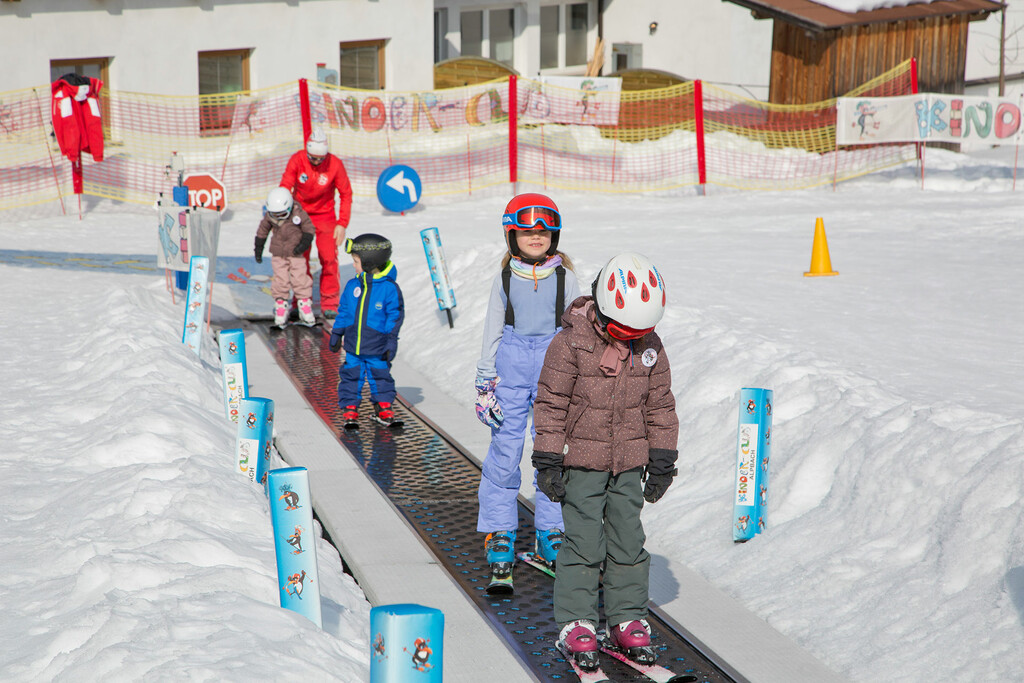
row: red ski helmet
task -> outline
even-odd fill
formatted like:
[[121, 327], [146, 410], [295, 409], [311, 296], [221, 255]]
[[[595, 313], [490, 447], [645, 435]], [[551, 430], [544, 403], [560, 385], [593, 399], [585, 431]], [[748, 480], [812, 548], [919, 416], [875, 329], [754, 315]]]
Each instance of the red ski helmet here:
[[516, 241], [515, 231], [540, 229], [551, 231], [551, 244], [547, 252], [549, 256], [556, 253], [561, 226], [560, 213], [554, 201], [545, 195], [537, 193], [524, 193], [515, 196], [508, 203], [503, 214], [502, 223], [509, 252], [516, 257], [520, 257], [521, 253]]

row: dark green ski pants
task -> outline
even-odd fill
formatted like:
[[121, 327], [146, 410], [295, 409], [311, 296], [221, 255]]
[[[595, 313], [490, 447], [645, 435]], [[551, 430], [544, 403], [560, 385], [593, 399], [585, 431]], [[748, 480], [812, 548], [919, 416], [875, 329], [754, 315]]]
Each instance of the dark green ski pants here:
[[554, 596], [554, 615], [559, 627], [578, 619], [587, 619], [599, 625], [599, 588], [601, 566], [604, 562], [604, 606], [608, 624], [612, 625], [648, 617], [650, 555], [644, 548], [645, 536], [640, 517], [643, 501], [640, 468], [614, 475], [608, 472], [569, 468], [564, 474], [566, 494], [561, 506], [566, 536], [558, 554]]

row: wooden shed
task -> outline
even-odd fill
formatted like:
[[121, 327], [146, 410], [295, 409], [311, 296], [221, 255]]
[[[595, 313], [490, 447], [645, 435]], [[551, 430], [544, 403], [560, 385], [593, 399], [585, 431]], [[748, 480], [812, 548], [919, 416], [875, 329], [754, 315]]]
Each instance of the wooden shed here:
[[511, 73], [518, 76], [518, 72], [502, 63], [488, 58], [470, 56], [454, 58], [440, 62], [434, 65], [434, 89], [442, 89], [466, 86], [501, 78], [507, 78]]
[[849, 13], [807, 0], [727, 0], [750, 9], [755, 18], [774, 20], [769, 102], [780, 104], [805, 104], [837, 97], [870, 80], [910, 58], [916, 58], [919, 92], [963, 93], [964, 88], [968, 24], [1003, 8], [1005, 4], [991, 0], [942, 0]]

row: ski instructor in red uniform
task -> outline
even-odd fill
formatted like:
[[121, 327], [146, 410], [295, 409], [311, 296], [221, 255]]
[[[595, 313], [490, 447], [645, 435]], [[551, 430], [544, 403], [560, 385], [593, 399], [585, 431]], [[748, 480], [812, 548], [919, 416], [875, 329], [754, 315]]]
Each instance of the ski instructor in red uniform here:
[[[351, 213], [352, 193], [350, 182], [344, 165], [340, 159], [329, 153], [326, 133], [317, 125], [312, 131], [304, 149], [291, 155], [279, 185], [292, 191], [294, 198], [309, 215], [316, 229], [315, 243], [321, 265], [320, 286], [320, 303], [322, 315], [329, 319], [335, 318], [339, 302], [340, 288], [337, 244], [343, 244]], [[305, 256], [309, 273], [310, 250], [306, 250]], [[335, 216], [335, 190], [340, 199]]]

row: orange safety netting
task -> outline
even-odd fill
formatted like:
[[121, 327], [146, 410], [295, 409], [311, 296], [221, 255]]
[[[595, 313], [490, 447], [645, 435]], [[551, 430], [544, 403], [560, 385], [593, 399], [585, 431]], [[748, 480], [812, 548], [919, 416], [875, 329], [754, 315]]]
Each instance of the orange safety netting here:
[[[187, 173], [213, 174], [225, 185], [229, 202], [260, 201], [279, 180], [289, 156], [302, 147], [304, 96], [308, 86], [309, 123], [323, 126], [329, 135], [331, 151], [345, 162], [356, 196], [375, 197], [378, 177], [387, 166], [400, 163], [413, 167], [421, 177], [423, 197], [466, 194], [516, 181], [543, 187], [600, 192], [653, 192], [707, 184], [744, 189], [797, 189], [855, 177], [915, 158], [913, 144], [835, 148], [835, 100], [801, 106], [781, 106], [742, 98], [700, 81], [649, 91], [607, 92], [563, 88], [527, 79], [510, 79], [445, 90], [412, 92], [346, 90], [324, 83], [295, 83], [240, 93], [206, 96], [169, 96], [104, 90], [101, 95], [107, 158], [98, 164], [84, 155], [84, 194], [148, 205], [178, 181], [168, 167], [173, 152], [183, 158]], [[0, 93], [0, 211], [52, 202], [59, 207], [71, 196], [71, 164], [60, 155], [50, 119], [50, 87]], [[901, 96], [913, 92], [909, 61], [846, 96]]]

